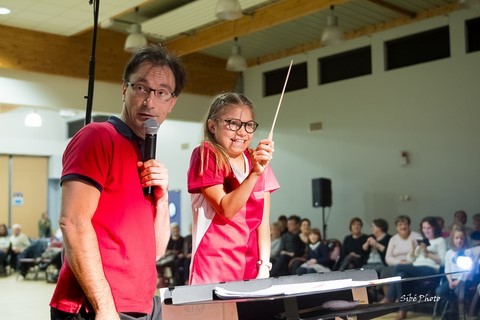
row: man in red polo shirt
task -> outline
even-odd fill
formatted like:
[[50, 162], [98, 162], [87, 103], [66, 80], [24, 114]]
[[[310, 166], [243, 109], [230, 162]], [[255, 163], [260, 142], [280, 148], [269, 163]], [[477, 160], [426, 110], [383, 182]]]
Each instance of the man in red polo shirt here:
[[[142, 161], [145, 134], [143, 125], [147, 119], [154, 119], [160, 125], [172, 109], [184, 85], [185, 72], [178, 58], [160, 46], [149, 46], [135, 53], [126, 66], [123, 77], [122, 94], [123, 105], [120, 118], [112, 117], [106, 122], [89, 124], [80, 130], [72, 139], [66, 149], [63, 157], [62, 188], [62, 201], [60, 223], [65, 244], [65, 261], [61, 269], [57, 285], [51, 301], [51, 319], [86, 319], [107, 320], [120, 319], [159, 319], [161, 315], [160, 300], [154, 296], [156, 288], [156, 262], [164, 253], [170, 234], [170, 225], [168, 207], [168, 173], [163, 164], [155, 160]], [[143, 188], [153, 186], [153, 195], [144, 195]]]

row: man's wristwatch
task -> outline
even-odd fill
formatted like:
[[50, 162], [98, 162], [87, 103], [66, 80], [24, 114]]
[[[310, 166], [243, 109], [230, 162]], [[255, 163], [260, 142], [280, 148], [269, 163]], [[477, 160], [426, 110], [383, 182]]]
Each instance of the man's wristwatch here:
[[257, 260], [257, 267], [264, 266], [268, 268], [268, 270], [271, 270], [272, 268], [272, 263], [268, 261], [266, 261], [259, 259], [261, 260]]

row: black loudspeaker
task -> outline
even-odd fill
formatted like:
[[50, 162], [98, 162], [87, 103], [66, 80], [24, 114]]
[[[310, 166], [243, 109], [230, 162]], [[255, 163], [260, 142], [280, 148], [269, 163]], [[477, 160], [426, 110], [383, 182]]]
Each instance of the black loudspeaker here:
[[325, 178], [316, 178], [312, 180], [312, 191], [313, 207], [331, 207], [332, 203], [331, 179]]

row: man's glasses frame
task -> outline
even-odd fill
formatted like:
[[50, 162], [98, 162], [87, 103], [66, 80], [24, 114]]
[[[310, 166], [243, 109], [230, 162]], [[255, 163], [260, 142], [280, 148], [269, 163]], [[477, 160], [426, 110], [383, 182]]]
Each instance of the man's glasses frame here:
[[136, 95], [141, 96], [145, 98], [149, 96], [151, 92], [153, 92], [156, 99], [161, 102], [167, 102], [174, 97], [175, 97], [175, 93], [173, 92], [169, 92], [168, 90], [164, 89], [153, 89], [145, 85], [136, 83], [126, 82], [127, 85], [131, 87], [133, 91]]

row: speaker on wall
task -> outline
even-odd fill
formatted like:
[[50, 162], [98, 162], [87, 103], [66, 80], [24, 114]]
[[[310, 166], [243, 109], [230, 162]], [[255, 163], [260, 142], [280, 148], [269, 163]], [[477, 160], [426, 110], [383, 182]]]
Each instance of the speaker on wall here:
[[331, 179], [325, 178], [316, 178], [312, 180], [312, 191], [313, 207], [331, 207], [332, 203]]

